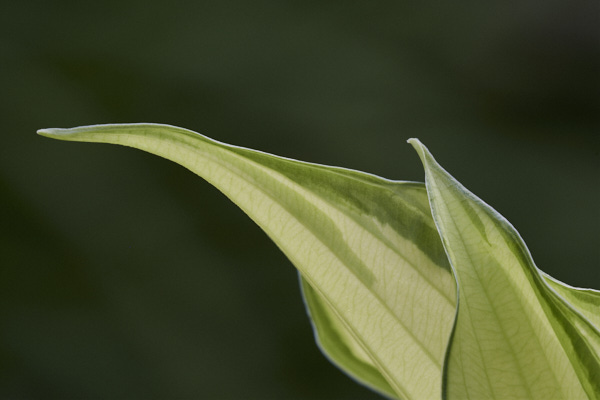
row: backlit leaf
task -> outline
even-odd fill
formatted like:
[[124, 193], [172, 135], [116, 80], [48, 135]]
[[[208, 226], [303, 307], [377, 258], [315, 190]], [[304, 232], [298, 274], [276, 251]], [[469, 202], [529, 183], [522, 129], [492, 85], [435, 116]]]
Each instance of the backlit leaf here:
[[[426, 173], [426, 182], [432, 213], [457, 280], [459, 294], [457, 319], [445, 372], [445, 390], [449, 399], [515, 398], [524, 399], [569, 399], [596, 398], [600, 392], [600, 367], [598, 356], [600, 335], [594, 325], [566, 301], [577, 297], [580, 310], [592, 311], [594, 300], [590, 300], [581, 293], [568, 290], [551, 280], [552, 290], [544, 277], [535, 265], [524, 242], [511, 224], [493, 209], [470, 192], [444, 170], [418, 140], [412, 138], [411, 142], [421, 157]], [[565, 297], [557, 295], [556, 289]]]
[[128, 124], [40, 130], [41, 135], [64, 140], [111, 143], [138, 148], [177, 162], [215, 186], [247, 213], [272, 239], [298, 269], [305, 301], [319, 346], [328, 357], [351, 377], [388, 397], [406, 399], [598, 399], [600, 395], [600, 291], [574, 288], [547, 276], [536, 267], [521, 237], [508, 221], [449, 175], [416, 138], [409, 141], [416, 149], [425, 169], [426, 183], [392, 181], [358, 171], [301, 162], [218, 142], [192, 131], [167, 125], [149, 124]]
[[165, 125], [136, 124], [132, 125], [101, 125], [63, 130], [53, 129], [41, 130], [39, 134], [65, 140], [114, 143], [138, 148], [172, 160], [193, 171], [218, 188], [249, 215], [273, 240], [287, 256], [318, 295], [320, 302], [346, 327], [344, 334], [351, 335], [354, 349], [362, 348], [361, 354], [381, 374], [377, 380], [362, 379], [386, 394], [392, 388], [395, 396], [405, 399], [433, 399], [441, 396], [441, 370], [455, 314], [455, 283], [429, 210], [426, 192], [422, 184], [387, 180], [361, 172], [299, 162], [217, 142], [192, 131]]

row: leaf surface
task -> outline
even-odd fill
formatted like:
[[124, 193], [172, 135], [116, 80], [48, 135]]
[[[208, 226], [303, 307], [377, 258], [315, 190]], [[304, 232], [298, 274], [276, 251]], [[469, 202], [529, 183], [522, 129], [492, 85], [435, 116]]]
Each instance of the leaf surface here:
[[353, 336], [351, 331], [304, 278], [300, 277], [303, 298], [312, 323], [316, 341], [323, 353], [336, 365], [354, 379], [371, 388], [389, 397], [396, 397], [393, 389], [378, 370], [372, 359], [357, 340]]
[[572, 287], [555, 279], [548, 275], [542, 272], [547, 284], [557, 292], [557, 294], [561, 296], [571, 304], [572, 308], [578, 312], [588, 320], [598, 330], [600, 327], [600, 291], [590, 289], [578, 288]]
[[[442, 366], [455, 315], [456, 286], [427, 202], [427, 194], [422, 184], [389, 180], [355, 171], [300, 162], [217, 142], [192, 131], [165, 125], [149, 124], [100, 125], [70, 129], [49, 129], [38, 131], [42, 135], [64, 140], [111, 143], [138, 148], [177, 162], [210, 182], [241, 208], [267, 233], [298, 269], [316, 295], [309, 294], [308, 298], [316, 299], [327, 320], [336, 323], [335, 332], [346, 337], [352, 351], [347, 359], [358, 358], [365, 366], [371, 366], [371, 377], [360, 380], [381, 392], [403, 399], [435, 399], [441, 396]], [[351, 375], [367, 369], [357, 369], [355, 360], [337, 363]], [[315, 306], [310, 309], [318, 319]]]
[[433, 217], [440, 233], [443, 244], [456, 277], [459, 296], [457, 321], [444, 370], [444, 394], [449, 399], [573, 399], [598, 398], [600, 392], [599, 333], [593, 323], [598, 318], [598, 293], [593, 291], [578, 291], [543, 275], [536, 267], [523, 241], [512, 225], [493, 209], [470, 192], [444, 170], [418, 140], [410, 139], [425, 167], [427, 189]]

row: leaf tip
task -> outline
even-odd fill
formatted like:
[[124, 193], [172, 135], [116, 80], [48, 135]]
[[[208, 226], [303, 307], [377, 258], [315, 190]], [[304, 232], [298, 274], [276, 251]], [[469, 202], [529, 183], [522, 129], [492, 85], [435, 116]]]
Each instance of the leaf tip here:
[[52, 134], [52, 128], [48, 128], [44, 129], [41, 129], [37, 130], [36, 134], [43, 136], [51, 136]]
[[411, 138], [406, 141], [410, 144], [411, 144], [416, 151], [423, 162], [425, 161], [425, 157], [428, 152], [426, 148], [420, 140], [416, 138]]
[[35, 132], [39, 135], [52, 138], [56, 138], [57, 136], [64, 135], [69, 131], [68, 129], [52, 128], [46, 128], [44, 129], [40, 129]]

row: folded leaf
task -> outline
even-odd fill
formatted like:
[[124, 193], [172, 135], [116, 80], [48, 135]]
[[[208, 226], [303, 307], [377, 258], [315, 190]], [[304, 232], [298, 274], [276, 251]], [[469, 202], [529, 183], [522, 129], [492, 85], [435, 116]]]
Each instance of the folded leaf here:
[[418, 140], [410, 139], [419, 154], [426, 172], [426, 185], [433, 216], [457, 281], [459, 295], [457, 320], [444, 370], [444, 395], [449, 399], [571, 399], [598, 398], [600, 394], [600, 365], [599, 361], [600, 335], [591, 320], [598, 322], [598, 293], [591, 291], [576, 291], [542, 275], [535, 265], [523, 241], [511, 224], [489, 206], [471, 193], [444, 170]]
[[391, 398], [396, 398], [395, 392], [377, 368], [372, 359], [357, 340], [353, 336], [351, 331], [310, 285], [305, 279], [300, 276], [302, 291], [305, 302], [315, 334], [316, 341], [323, 352], [336, 365], [350, 376], [362, 384]]
[[[298, 269], [317, 295], [318, 300], [329, 321], [334, 321], [338, 334], [344, 336], [352, 354], [373, 367], [371, 377], [362, 377], [362, 381], [382, 392], [404, 399], [435, 399], [441, 396], [442, 366], [456, 311], [456, 287], [427, 203], [427, 195], [422, 184], [392, 181], [356, 171], [299, 162], [220, 143], [191, 131], [166, 125], [134, 124], [130, 125], [103, 125], [66, 129], [49, 129], [38, 131], [42, 135], [65, 140], [112, 143], [135, 147], [177, 162], [199, 175], [218, 188], [250, 216], [274, 241]], [[340, 362], [350, 375], [362, 371]], [[316, 307], [311, 308], [317, 319]]]

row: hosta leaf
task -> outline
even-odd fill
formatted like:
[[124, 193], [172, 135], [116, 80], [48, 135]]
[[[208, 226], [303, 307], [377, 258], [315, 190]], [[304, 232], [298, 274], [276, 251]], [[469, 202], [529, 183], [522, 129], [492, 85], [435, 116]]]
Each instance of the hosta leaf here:
[[592, 322], [597, 322], [598, 312], [598, 292], [574, 290], [544, 275], [537, 269], [523, 241], [512, 225], [485, 203], [471, 193], [439, 166], [425, 147], [416, 139], [410, 139], [425, 167], [427, 189], [433, 217], [440, 233], [443, 244], [456, 277], [459, 295], [457, 320], [444, 370], [444, 393], [448, 399], [569, 399], [598, 398], [600, 394], [600, 365], [599, 361], [600, 335]]
[[179, 163], [206, 179], [236, 203], [266, 232], [298, 268], [305, 300], [319, 345], [330, 359], [353, 378], [389, 397], [408, 399], [518, 398], [557, 399], [599, 398], [600, 388], [600, 291], [574, 288], [552, 278], [537, 269], [522, 239], [507, 221], [443, 170], [419, 141], [411, 140], [425, 167], [426, 184], [392, 181], [356, 171], [300, 162], [217, 142], [191, 131], [166, 125], [132, 124], [42, 130], [39, 134], [65, 140], [113, 143], [139, 148]]
[[[442, 367], [456, 310], [456, 285], [428, 206], [426, 192], [422, 184], [387, 180], [360, 172], [299, 162], [220, 143], [188, 130], [165, 125], [147, 124], [103, 125], [66, 129], [45, 129], [39, 134], [65, 140], [112, 143], [135, 147], [177, 162], [199, 175], [218, 188], [249, 215], [274, 241], [298, 269], [317, 296], [306, 296], [318, 300], [325, 319], [337, 326], [332, 332], [343, 336], [351, 358], [359, 358], [365, 368], [356, 368], [355, 359], [346, 363], [338, 356], [335, 361], [352, 375], [373, 367], [371, 377], [362, 377], [362, 381], [385, 393], [404, 399], [433, 399], [441, 397]], [[317, 305], [310, 310], [316, 315]], [[330, 353], [334, 348], [324, 345]]]

